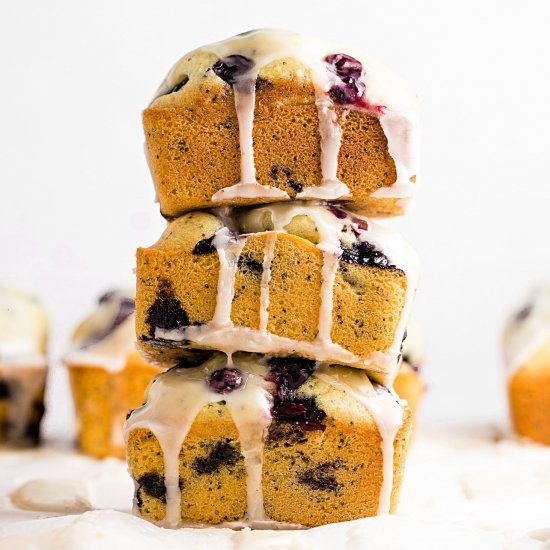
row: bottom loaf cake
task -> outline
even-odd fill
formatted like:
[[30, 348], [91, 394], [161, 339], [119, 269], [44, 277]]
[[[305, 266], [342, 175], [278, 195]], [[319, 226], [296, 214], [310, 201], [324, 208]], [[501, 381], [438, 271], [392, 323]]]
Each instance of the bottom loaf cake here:
[[228, 359], [225, 354], [215, 353], [201, 364], [183, 363], [156, 377], [148, 389], [145, 404], [130, 413], [124, 428], [130, 474], [135, 482], [134, 512], [142, 517], [166, 527], [203, 524], [224, 524], [231, 527], [307, 527], [393, 512], [397, 505], [411, 425], [409, 409], [389, 389], [370, 381], [364, 371], [347, 367], [322, 364], [306, 359], [239, 353]]

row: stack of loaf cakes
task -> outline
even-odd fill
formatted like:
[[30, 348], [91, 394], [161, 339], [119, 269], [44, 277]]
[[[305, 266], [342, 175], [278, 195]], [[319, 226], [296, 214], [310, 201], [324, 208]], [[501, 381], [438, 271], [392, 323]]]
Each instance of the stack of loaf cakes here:
[[142, 517], [168, 527], [209, 524], [263, 528], [314, 526], [395, 511], [411, 427], [410, 412], [392, 389], [418, 276], [416, 256], [400, 235], [369, 219], [403, 214], [416, 186], [417, 105], [415, 96], [404, 83], [375, 62], [342, 47], [283, 31], [257, 30], [199, 49], [184, 56], [171, 70], [143, 116], [147, 154], [162, 213], [170, 222], [155, 245], [137, 252], [136, 326], [138, 345], [149, 361], [170, 368], [150, 383], [143, 406], [131, 412], [124, 427], [129, 470], [135, 482], [134, 510]]

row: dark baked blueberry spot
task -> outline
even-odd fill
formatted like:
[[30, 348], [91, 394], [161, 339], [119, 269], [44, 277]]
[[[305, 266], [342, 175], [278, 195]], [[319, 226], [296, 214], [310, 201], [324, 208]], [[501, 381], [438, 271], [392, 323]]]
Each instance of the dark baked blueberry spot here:
[[137, 481], [140, 489], [149, 496], [159, 499], [163, 502], [166, 502], [166, 489], [164, 481], [164, 476], [156, 472], [149, 472], [142, 475]]
[[246, 74], [252, 67], [255, 63], [250, 59], [240, 55], [230, 55], [215, 62], [212, 69], [217, 76], [226, 82], [231, 85], [235, 84], [239, 78]]
[[288, 182], [291, 188], [297, 192], [299, 193], [300, 192], [303, 190], [303, 186], [302, 184], [291, 179]]
[[8, 381], [4, 379], [0, 379], [0, 399], [10, 399], [12, 396], [12, 389], [9, 382]]
[[383, 253], [379, 251], [371, 244], [365, 241], [362, 242], [358, 241], [350, 247], [343, 247], [342, 251], [341, 260], [351, 264], [356, 264], [384, 269], [396, 268], [394, 264], [390, 264], [389, 259]]
[[343, 466], [343, 461], [334, 461], [332, 462], [326, 462], [318, 465], [313, 468], [298, 472], [297, 475], [299, 482], [307, 485], [310, 489], [322, 491], [339, 493], [341, 486], [336, 477], [335, 472]]
[[528, 303], [530, 304], [525, 305], [516, 315], [515, 318], [516, 322], [521, 322], [525, 320], [531, 313], [533, 309], [533, 304]]
[[158, 328], [169, 330], [184, 327], [189, 325], [189, 319], [187, 314], [183, 308], [180, 301], [174, 296], [170, 290], [165, 289], [161, 289], [158, 296], [147, 312], [146, 321], [149, 326], [153, 329]]
[[314, 398], [296, 398], [292, 400], [281, 400], [276, 398], [273, 405], [272, 414], [276, 422], [292, 422], [299, 423], [301, 428], [306, 431], [323, 430], [327, 427], [322, 422], [326, 417], [326, 413], [318, 407]]
[[338, 53], [326, 57], [325, 60], [328, 70], [334, 74], [339, 81], [329, 89], [328, 93], [334, 103], [345, 105], [353, 105], [361, 103], [360, 101], [365, 91], [365, 85], [360, 79], [362, 72], [362, 64], [357, 60], [349, 55]]
[[240, 370], [232, 368], [225, 368], [214, 371], [211, 375], [209, 381], [209, 386], [216, 392], [222, 394], [227, 394], [241, 387], [243, 383], [243, 377]]
[[161, 95], [168, 95], [172, 93], [176, 92], [183, 88], [187, 83], [189, 81], [189, 77], [187, 75], [183, 75], [179, 81], [170, 89], [163, 94]]
[[192, 253], [196, 255], [203, 255], [210, 254], [216, 252], [216, 249], [212, 243], [214, 238], [214, 236], [209, 237], [209, 238], [198, 241], [193, 250]]
[[263, 271], [263, 264], [248, 254], [244, 253], [240, 255], [238, 262], [238, 268], [241, 270], [247, 270], [255, 274], [261, 274]]
[[199, 475], [207, 474], [212, 474], [218, 472], [222, 466], [234, 466], [237, 462], [243, 458], [240, 452], [230, 444], [230, 439], [216, 442], [212, 447], [208, 455], [204, 457], [196, 457], [193, 462], [192, 467]]
[[359, 229], [363, 231], [367, 231], [369, 228], [368, 222], [366, 220], [356, 217], [352, 217], [352, 223], [354, 223], [358, 228]]
[[279, 169], [278, 166], [274, 165], [273, 165], [270, 170], [270, 177], [275, 180], [279, 179], [278, 178], [278, 173]]

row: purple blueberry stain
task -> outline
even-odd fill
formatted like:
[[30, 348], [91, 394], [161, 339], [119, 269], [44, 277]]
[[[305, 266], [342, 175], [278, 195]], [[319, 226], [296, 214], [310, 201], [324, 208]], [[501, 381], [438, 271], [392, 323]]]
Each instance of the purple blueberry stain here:
[[189, 325], [189, 319], [187, 314], [182, 307], [181, 302], [177, 299], [169, 288], [162, 288], [159, 292], [158, 296], [148, 310], [146, 318], [146, 323], [151, 327], [151, 331], [154, 335], [154, 328], [169, 330], [181, 328]]
[[241, 55], [231, 55], [217, 60], [212, 67], [213, 72], [220, 78], [230, 85], [236, 85], [250, 70], [254, 66], [254, 62], [250, 59]]
[[328, 207], [327, 207], [332, 214], [337, 218], [343, 220], [341, 219], [346, 219], [348, 216], [346, 212], [340, 208], [334, 205], [328, 205]]
[[231, 440], [227, 439], [226, 440], [216, 442], [209, 450], [206, 456], [199, 456], [194, 459], [192, 467], [195, 472], [200, 475], [217, 473], [223, 467], [231, 467], [236, 465], [243, 457], [237, 449], [231, 445]]
[[222, 394], [228, 394], [238, 389], [243, 385], [244, 379], [242, 373], [238, 369], [230, 368], [225, 368], [214, 371], [210, 376], [208, 383], [211, 389], [217, 393]]

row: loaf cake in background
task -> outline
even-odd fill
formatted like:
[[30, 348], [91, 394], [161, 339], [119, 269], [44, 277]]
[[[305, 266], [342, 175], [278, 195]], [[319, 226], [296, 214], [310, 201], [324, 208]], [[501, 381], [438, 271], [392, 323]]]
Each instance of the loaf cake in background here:
[[40, 425], [44, 410], [44, 396], [47, 374], [47, 361], [48, 317], [42, 304], [32, 295], [21, 289], [4, 286], [0, 286], [0, 445], [21, 446], [32, 446], [38, 443], [40, 435]]
[[276, 527], [314, 526], [395, 511], [402, 479], [406, 449], [411, 427], [409, 411], [388, 388], [371, 383], [363, 370], [317, 363], [307, 359], [238, 353], [230, 361], [225, 354], [215, 353], [201, 365], [182, 363], [157, 377], [149, 388], [144, 405], [130, 414], [125, 425], [129, 470], [136, 484], [134, 508], [138, 515], [165, 526], [174, 527], [189, 524], [225, 524], [229, 526]]
[[535, 289], [524, 303], [512, 314], [505, 328], [503, 340], [504, 358], [508, 374], [508, 394], [512, 425], [517, 434], [543, 444], [550, 445], [550, 284], [546, 283]]
[[418, 413], [426, 388], [422, 376], [422, 372], [425, 359], [425, 349], [423, 337], [421, 330], [415, 322], [410, 322], [407, 326], [407, 335], [404, 341], [403, 346], [402, 356], [398, 373], [393, 385], [395, 391], [400, 398], [406, 401], [411, 411], [413, 422], [416, 428], [416, 421], [418, 417]]
[[155, 246], [137, 251], [137, 308], [136, 315], [138, 344], [153, 362], [172, 365], [190, 349], [212, 348], [228, 352], [239, 351], [278, 354], [297, 354], [317, 360], [351, 365], [368, 370], [370, 376], [383, 384], [393, 380], [418, 276], [416, 256], [398, 234], [339, 207], [296, 202], [276, 204], [241, 210], [205, 211], [186, 214], [171, 222]]
[[77, 326], [73, 334], [69, 350], [64, 357], [64, 362], [68, 369], [78, 426], [78, 443], [81, 451], [96, 457], [115, 456], [124, 459], [125, 451], [122, 429], [127, 412], [142, 403], [144, 393], [151, 379], [162, 370], [147, 363], [135, 349], [135, 304], [133, 291], [113, 290], [101, 296], [94, 311]]
[[371, 216], [402, 215], [417, 185], [418, 110], [416, 97], [406, 84], [375, 61], [344, 46], [332, 44], [287, 31], [261, 29], [242, 34], [198, 49], [182, 57], [170, 71], [143, 116], [147, 154], [162, 214], [172, 219], [187, 211], [225, 205], [231, 206], [297, 199], [330, 200], [348, 200]]

